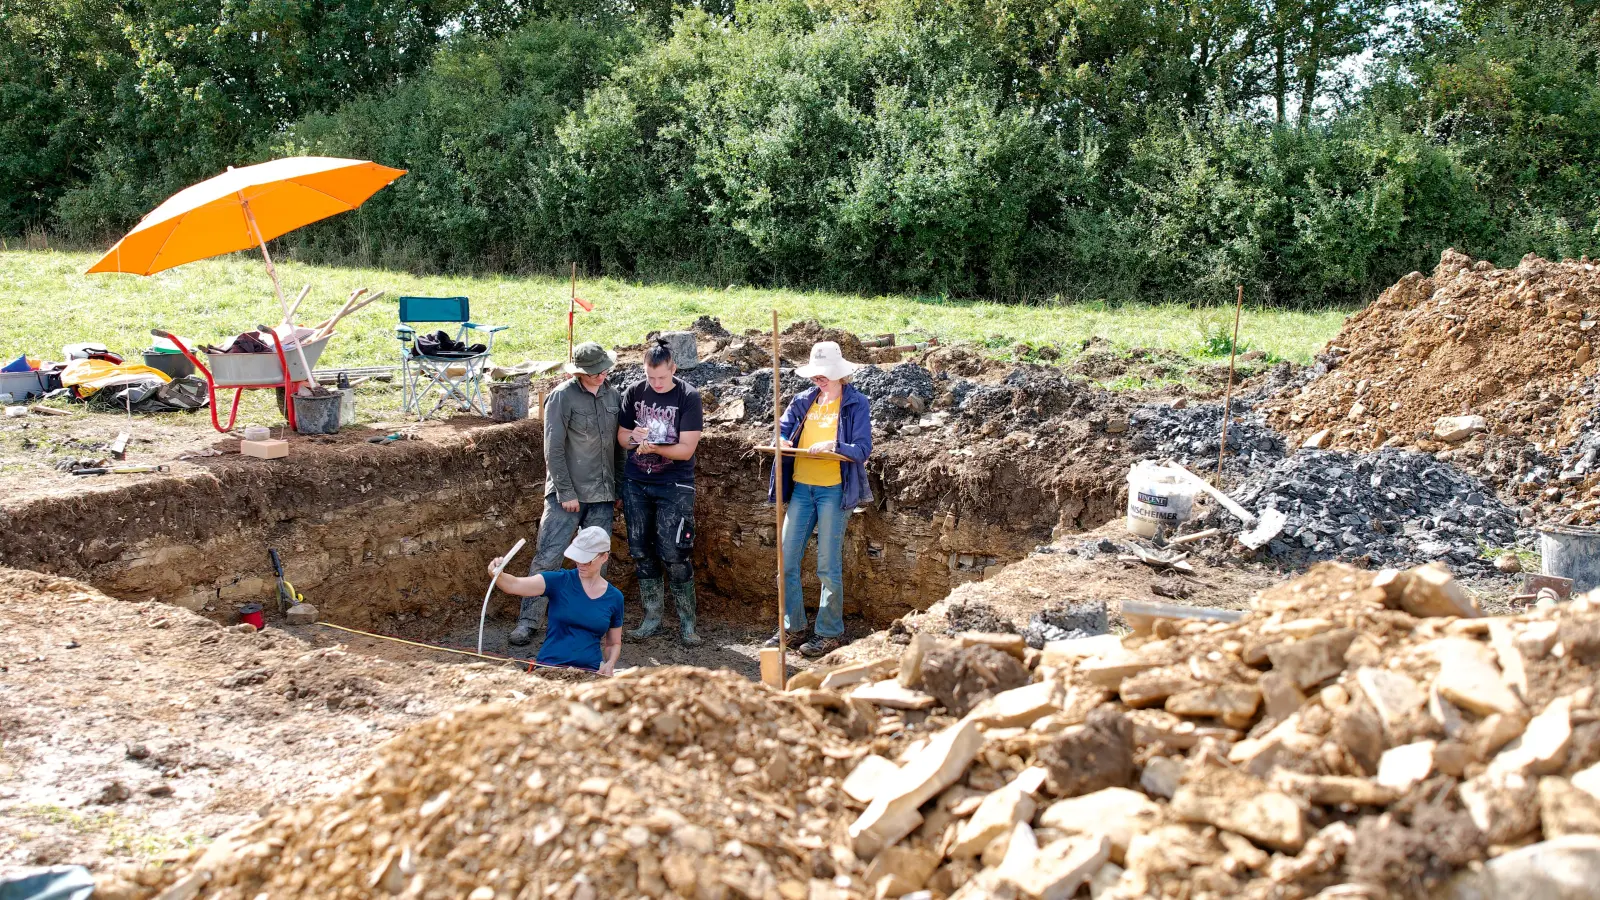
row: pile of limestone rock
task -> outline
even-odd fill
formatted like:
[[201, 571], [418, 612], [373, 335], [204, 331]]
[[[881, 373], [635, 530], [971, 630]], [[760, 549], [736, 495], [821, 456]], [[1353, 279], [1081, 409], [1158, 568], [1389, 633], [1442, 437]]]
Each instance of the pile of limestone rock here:
[[1062, 639], [1033, 650], [1018, 634], [915, 635], [897, 656], [799, 672], [783, 692], [727, 674], [680, 668], [641, 671], [535, 698], [453, 712], [421, 725], [387, 745], [372, 773], [337, 798], [278, 810], [172, 866], [108, 874], [96, 895], [112, 899], [288, 896], [594, 900], [637, 896], [691, 900], [880, 900], [1219, 897], [1586, 896], [1600, 880], [1600, 595], [1487, 619], [1442, 565], [1374, 572], [1329, 563], [1260, 595], [1252, 612], [1147, 605], [1122, 611], [1134, 633]]
[[1252, 613], [1230, 622], [1224, 610], [1171, 609], [1172, 618], [1130, 618], [1136, 633], [1064, 640], [1030, 651], [1016, 635], [914, 636], [901, 658], [800, 675], [791, 691], [815, 703], [865, 701], [890, 712], [880, 730], [916, 723], [896, 751], [861, 759], [842, 786], [860, 812], [849, 826], [850, 852], [865, 863], [863, 894], [875, 897], [1066, 898], [1086, 887], [1093, 898], [1387, 896], [1574, 896], [1600, 882], [1600, 610], [1590, 597], [1512, 617], [1484, 618], [1446, 569], [1437, 565], [1375, 573], [1329, 563], [1260, 596]]

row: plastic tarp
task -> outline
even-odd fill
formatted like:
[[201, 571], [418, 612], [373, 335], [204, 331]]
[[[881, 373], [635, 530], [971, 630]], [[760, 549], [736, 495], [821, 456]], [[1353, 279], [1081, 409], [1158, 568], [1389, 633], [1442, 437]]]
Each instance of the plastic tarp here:
[[0, 877], [0, 900], [88, 900], [93, 894], [95, 885], [92, 877], [84, 866], [56, 866], [42, 869], [24, 870], [19, 873]]

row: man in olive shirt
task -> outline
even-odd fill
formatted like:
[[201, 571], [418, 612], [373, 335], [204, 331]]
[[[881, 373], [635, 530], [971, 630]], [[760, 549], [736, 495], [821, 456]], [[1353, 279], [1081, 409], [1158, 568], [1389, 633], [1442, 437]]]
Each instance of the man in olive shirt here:
[[[615, 356], [593, 341], [578, 345], [565, 371], [575, 376], [550, 393], [544, 407], [544, 449], [547, 473], [544, 509], [529, 575], [562, 568], [562, 553], [582, 527], [599, 526], [611, 534], [624, 457], [616, 439], [622, 400], [616, 389], [607, 382], [607, 373], [615, 364]], [[519, 646], [530, 644], [533, 634], [542, 627], [546, 600], [542, 597], [525, 597], [509, 643]]]

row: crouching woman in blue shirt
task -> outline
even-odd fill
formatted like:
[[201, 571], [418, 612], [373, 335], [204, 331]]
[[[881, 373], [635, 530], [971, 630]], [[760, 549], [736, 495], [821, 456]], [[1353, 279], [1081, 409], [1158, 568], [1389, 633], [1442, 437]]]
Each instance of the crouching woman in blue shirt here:
[[[623, 617], [623, 594], [603, 578], [603, 568], [609, 557], [612, 536], [603, 528], [592, 526], [581, 529], [563, 554], [577, 564], [577, 570], [557, 570], [521, 577], [501, 573], [495, 582], [500, 589], [512, 595], [527, 597], [548, 596], [547, 633], [535, 660], [539, 665], [574, 667], [597, 671], [602, 675], [612, 675], [620, 654]], [[497, 558], [489, 567], [491, 574], [501, 565]]]

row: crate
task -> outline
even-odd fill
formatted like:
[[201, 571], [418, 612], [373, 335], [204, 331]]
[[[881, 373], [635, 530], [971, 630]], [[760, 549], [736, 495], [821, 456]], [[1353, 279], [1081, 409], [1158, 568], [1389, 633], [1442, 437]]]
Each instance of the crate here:
[[37, 371], [0, 374], [0, 394], [10, 394], [16, 402], [33, 397], [41, 396], [46, 391], [44, 375]]

